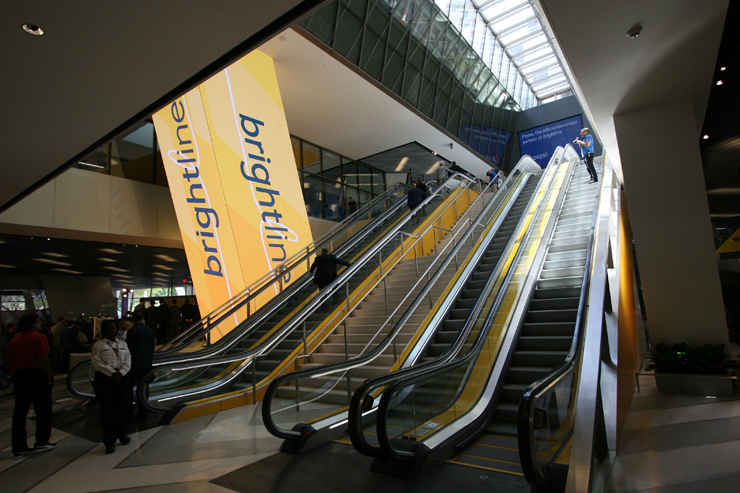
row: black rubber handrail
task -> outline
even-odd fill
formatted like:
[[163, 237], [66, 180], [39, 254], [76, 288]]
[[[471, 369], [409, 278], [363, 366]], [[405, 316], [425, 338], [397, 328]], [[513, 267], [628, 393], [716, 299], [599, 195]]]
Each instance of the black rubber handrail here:
[[[508, 285], [516, 271], [516, 267], [525, 249], [520, 248], [517, 253], [501, 288], [498, 292], [472, 347], [462, 358], [435, 366], [425, 373], [397, 380], [387, 386], [381, 396], [376, 418], [377, 422], [376, 429], [380, 449], [384, 459], [399, 462], [412, 462], [417, 455], [412, 452], [400, 451], [393, 447], [387, 428], [387, 422], [388, 410], [394, 398], [400, 390], [462, 367], [469, 364], [473, 358], [477, 357], [486, 339], [494, 318], [497, 314], [506, 291], [504, 287]], [[464, 429], [459, 431], [456, 436], [462, 433], [468, 437], [477, 435], [481, 428], [487, 426], [487, 417], [484, 412]], [[541, 203], [529, 226], [520, 246], [526, 245], [542, 211]], [[565, 195], [560, 191], [558, 201], [562, 203]], [[555, 177], [549, 184], [547, 194], [555, 182]], [[562, 164], [565, 157], [565, 150], [563, 155], [558, 164]], [[554, 211], [549, 215], [552, 219]]]
[[[203, 337], [216, 325], [264, 291], [265, 287], [269, 288], [288, 272], [321, 249], [336, 236], [349, 227], [356, 220], [373, 209], [376, 205], [390, 197], [406, 185], [399, 182], [344, 219], [293, 256], [259, 279], [201, 319], [193, 324], [166, 344], [164, 348], [157, 351], [158, 354], [168, 354], [191, 342]], [[267, 283], [260, 286], [263, 281]], [[227, 312], [222, 314], [223, 310]]]
[[[199, 352], [189, 353], [184, 356], [180, 355], [182, 345], [170, 352], [154, 352], [154, 366], [163, 366], [193, 359], [204, 359], [210, 355], [217, 354], [226, 350], [248, 334], [258, 323], [268, 317], [281, 306], [284, 300], [300, 289], [311, 283], [312, 276], [307, 272], [289, 287], [266, 303], [249, 318], [241, 323], [242, 328], [237, 327], [233, 330], [216, 345], [212, 345]], [[351, 247], [361, 241], [389, 216], [405, 205], [405, 195], [400, 197], [389, 207], [370, 222], [338, 249], [339, 252]], [[234, 311], [239, 309], [273, 285], [269, 284], [265, 286], [238, 302], [230, 301], [225, 304], [234, 303], [232, 308], [208, 326], [205, 330], [195, 333], [189, 338], [189, 342], [194, 342], [215, 327], [223, 320], [231, 316]], [[92, 398], [71, 387], [73, 381], [68, 379], [68, 387], [71, 393], [81, 398]], [[405, 184], [399, 184], [392, 189], [395, 194], [402, 188], [406, 188]], [[370, 207], [356, 212], [361, 216], [371, 211]], [[330, 237], [316, 248], [321, 248], [334, 237]], [[202, 326], [204, 318], [190, 328]], [[389, 194], [381, 200], [391, 198], [393, 194]], [[373, 203], [372, 207], [377, 206], [381, 201]], [[316, 250], [312, 250], [307, 256], [314, 254]], [[88, 361], [79, 365], [91, 365]]]
[[[279, 387], [287, 381], [321, 374], [336, 373], [364, 365], [373, 360], [389, 346], [392, 340], [404, 325], [417, 306], [426, 298], [431, 287], [439, 278], [450, 263], [454, 261], [454, 257], [464, 245], [465, 240], [473, 233], [473, 228], [479, 225], [478, 218], [487, 213], [497, 198], [495, 195], [458, 241], [457, 246], [453, 248], [427, 285], [408, 308], [391, 330], [377, 346], [366, 354], [354, 357], [342, 362], [324, 365], [314, 368], [290, 372], [273, 380], [268, 388], [264, 397], [262, 410], [263, 422], [270, 433], [279, 438], [298, 442], [305, 441], [315, 430], [309, 425], [296, 426], [291, 430], [282, 429], [275, 423], [272, 414], [272, 400]], [[526, 184], [529, 177], [529, 173], [518, 186], [509, 191], [511, 201], [513, 202]], [[509, 204], [509, 200], [505, 200], [501, 205]], [[395, 316], [395, 312], [389, 318]]]
[[[254, 358], [267, 354], [281, 342], [325, 301], [332, 298], [334, 291], [356, 272], [388, 242], [393, 238], [415, 213], [419, 213], [427, 203], [439, 195], [436, 190], [410, 214], [406, 215], [387, 233], [381, 238], [351, 266], [344, 270], [341, 275], [321, 291], [288, 322], [258, 347], [231, 354], [190, 361], [183, 361], [167, 364], [179, 370], [188, 370], [238, 362], [241, 362], [239, 372], [244, 371], [248, 365], [253, 363]], [[145, 377], [139, 390], [140, 399], [142, 403], [149, 411], [168, 414], [173, 411], [169, 408], [157, 408], [151, 405], [148, 398], [148, 386], [155, 379], [158, 368], [154, 368]], [[476, 181], [460, 173], [454, 173], [440, 189], [449, 188], [454, 191], [453, 185], [463, 181], [467, 181], [469, 187]], [[233, 377], [225, 382], [214, 383], [212, 388], [196, 393], [201, 393], [213, 390], [231, 381]], [[186, 395], [195, 395], [195, 391]]]
[[[545, 475], [540, 468], [536, 453], [534, 430], [532, 426], [532, 411], [536, 402], [536, 397], [549, 388], [556, 385], [574, 371], [582, 355], [583, 338], [587, 299], [587, 295], [590, 285], [592, 271], [590, 267], [593, 261], [596, 220], [598, 216], [599, 208], [595, 206], [592, 218], [586, 260], [584, 278], [581, 286], [579, 303], [572, 343], [564, 362], [547, 375], [529, 385], [525, 391], [519, 405], [517, 421], [517, 432], [520, 460], [523, 472], [528, 482], [534, 486], [545, 487], [551, 486], [551, 478]], [[595, 197], [595, 201], [598, 205], [603, 188]]]

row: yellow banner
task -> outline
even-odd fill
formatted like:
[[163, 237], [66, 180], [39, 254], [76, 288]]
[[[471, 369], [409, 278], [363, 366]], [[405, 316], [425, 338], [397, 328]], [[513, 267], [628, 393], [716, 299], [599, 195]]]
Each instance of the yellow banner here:
[[740, 251], [740, 228], [734, 232], [732, 236], [727, 240], [723, 244], [717, 251], [717, 253], [727, 253], [736, 252]]
[[[312, 239], [272, 58], [256, 50], [155, 114], [154, 122], [198, 300], [203, 315], [209, 313], [297, 252]], [[286, 286], [306, 271], [304, 265], [283, 277], [282, 286]], [[246, 314], [238, 314], [232, 323], [220, 327], [220, 333], [212, 336], [213, 341], [233, 328]], [[250, 307], [255, 309], [266, 302], [280, 290], [277, 285]]]

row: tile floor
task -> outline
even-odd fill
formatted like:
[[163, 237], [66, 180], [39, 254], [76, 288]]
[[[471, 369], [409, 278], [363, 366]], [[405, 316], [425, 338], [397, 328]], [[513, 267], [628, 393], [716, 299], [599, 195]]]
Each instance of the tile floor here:
[[[259, 462], [269, 469], [273, 463], [301, 470], [299, 457], [261, 461], [278, 453], [280, 441], [269, 435], [262, 425], [259, 405], [239, 408], [165, 427], [158, 426], [156, 416], [144, 423], [136, 422], [129, 446], [119, 446], [113, 455], [105, 455], [101, 444], [97, 406], [88, 410], [84, 404], [69, 397], [61, 379], [55, 389], [55, 419], [52, 440], [59, 443], [57, 449], [18, 460], [12, 460], [10, 445], [13, 398], [0, 394], [0, 490], [4, 493], [20, 493], [116, 491], [148, 492], [225, 493], [234, 490], [215, 484], [236, 485], [227, 479], [239, 477], [242, 490], [249, 475], [259, 470], [249, 466]], [[658, 394], [651, 377], [642, 377], [642, 392], [635, 395], [605, 489], [609, 492], [680, 493], [697, 491], [740, 492], [740, 399]], [[466, 471], [449, 469], [446, 473], [449, 479], [457, 476], [471, 482], [467, 491], [476, 490], [477, 483], [488, 491], [492, 485], [476, 472], [475, 478], [466, 478]], [[425, 491], [435, 483], [430, 476], [417, 485], [401, 485], [378, 479], [380, 485], [411, 491], [425, 483]], [[29, 419], [27, 429], [32, 443], [35, 422]], [[272, 491], [282, 491], [276, 483], [267, 488], [263, 474], [261, 485]], [[366, 473], [357, 472], [357, 479]]]
[[629, 411], [615, 460], [605, 490], [610, 492], [679, 493], [691, 491], [709, 491], [716, 493], [740, 491], [740, 400], [733, 397], [717, 397], [659, 394], [653, 377], [643, 376], [641, 380], [642, 392], [636, 393]]

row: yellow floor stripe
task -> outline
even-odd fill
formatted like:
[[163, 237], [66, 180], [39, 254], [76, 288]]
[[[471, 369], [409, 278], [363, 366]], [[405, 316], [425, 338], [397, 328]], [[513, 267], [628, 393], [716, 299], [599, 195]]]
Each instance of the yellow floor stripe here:
[[520, 476], [524, 476], [523, 473], [514, 472], [510, 471], [502, 470], [494, 468], [482, 466], [471, 464], [457, 462], [452, 460], [446, 462], [448, 462], [469, 467], [471, 467], [503, 473], [508, 474]]
[[498, 459], [484, 457], [467, 454], [462, 453], [458, 456], [470, 457], [484, 460], [498, 462], [520, 466], [520, 463], [516, 462], [514, 462]]
[[493, 445], [481, 443], [476, 443], [472, 446], [478, 445], [493, 448], [508, 450], [513, 451], [517, 451], [518, 453], [518, 449], [516, 449], [500, 446]]

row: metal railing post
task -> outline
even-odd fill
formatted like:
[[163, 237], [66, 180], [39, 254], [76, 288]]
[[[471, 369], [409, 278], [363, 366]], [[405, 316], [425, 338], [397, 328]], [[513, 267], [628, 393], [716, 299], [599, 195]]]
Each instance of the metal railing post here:
[[253, 388], [253, 405], [256, 405], [256, 356], [252, 361], [252, 368]]

